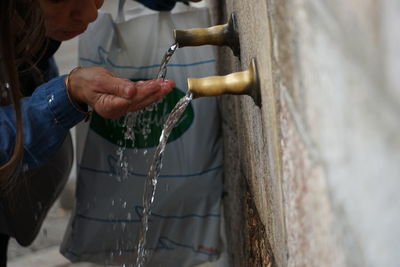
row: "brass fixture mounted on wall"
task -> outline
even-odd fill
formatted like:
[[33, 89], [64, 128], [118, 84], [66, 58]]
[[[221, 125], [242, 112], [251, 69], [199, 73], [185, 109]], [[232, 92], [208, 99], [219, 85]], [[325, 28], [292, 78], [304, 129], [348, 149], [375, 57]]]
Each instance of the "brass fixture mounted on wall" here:
[[197, 28], [182, 30], [174, 30], [174, 38], [178, 44], [179, 47], [192, 46], [210, 45], [225, 46], [229, 46], [232, 50], [234, 55], [238, 57], [240, 56], [240, 47], [239, 38], [236, 19], [235, 13], [232, 13], [229, 20], [227, 24], [219, 25], [207, 28]]
[[260, 85], [258, 72], [256, 59], [252, 58], [251, 62], [248, 67], [245, 71], [232, 73], [224, 76], [213, 76], [201, 78], [187, 78], [188, 86], [188, 90], [192, 92], [194, 98], [205, 96], [216, 96], [224, 94], [230, 94], [241, 95], [246, 94], [252, 97], [254, 101], [257, 106], [261, 107]]

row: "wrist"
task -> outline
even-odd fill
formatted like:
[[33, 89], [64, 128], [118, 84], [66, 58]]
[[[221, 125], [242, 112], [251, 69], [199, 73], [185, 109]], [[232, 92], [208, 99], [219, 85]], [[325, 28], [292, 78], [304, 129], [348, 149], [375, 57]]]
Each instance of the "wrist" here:
[[78, 100], [74, 95], [72, 91], [72, 75], [82, 67], [78, 66], [71, 70], [71, 72], [65, 77], [64, 81], [67, 95], [70, 103], [76, 111], [77, 111], [85, 115], [85, 119], [84, 121], [86, 122], [90, 119], [91, 111], [88, 111], [88, 105], [85, 103]]

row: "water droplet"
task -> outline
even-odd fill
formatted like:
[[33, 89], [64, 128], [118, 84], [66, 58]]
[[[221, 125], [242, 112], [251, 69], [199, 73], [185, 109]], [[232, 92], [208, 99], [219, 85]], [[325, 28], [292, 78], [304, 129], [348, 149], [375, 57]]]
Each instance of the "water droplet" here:
[[49, 96], [48, 101], [50, 105], [55, 99], [54, 95], [53, 94]]
[[152, 112], [154, 108], [154, 107], [153, 103], [152, 105], [149, 105], [146, 109], [147, 111]]

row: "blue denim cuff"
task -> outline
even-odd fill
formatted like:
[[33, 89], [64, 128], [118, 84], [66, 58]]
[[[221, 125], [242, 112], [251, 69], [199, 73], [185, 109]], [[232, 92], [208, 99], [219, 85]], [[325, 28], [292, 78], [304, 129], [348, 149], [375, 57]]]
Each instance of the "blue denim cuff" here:
[[70, 129], [85, 118], [86, 116], [82, 113], [76, 110], [69, 100], [66, 89], [64, 79], [65, 79], [65, 75], [58, 77], [53, 79], [47, 83], [45, 85], [46, 94], [48, 106], [54, 117], [54, 122], [59, 124], [66, 129]]

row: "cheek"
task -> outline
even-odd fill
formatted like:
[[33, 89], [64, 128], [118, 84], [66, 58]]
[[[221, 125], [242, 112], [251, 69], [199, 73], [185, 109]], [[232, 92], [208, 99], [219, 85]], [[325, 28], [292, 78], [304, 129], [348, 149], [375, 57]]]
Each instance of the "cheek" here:
[[55, 32], [60, 29], [61, 22], [60, 24], [59, 19], [60, 18], [55, 17], [51, 17], [47, 16], [45, 20], [46, 29], [49, 34]]
[[56, 4], [53, 3], [48, 0], [39, 0], [41, 10], [42, 10], [45, 22], [47, 32], [52, 32], [56, 31], [65, 24], [66, 15], [63, 11], [67, 8], [65, 2], [56, 3]]
[[65, 24], [65, 20], [62, 15], [61, 17], [60, 15], [56, 16], [51, 15], [47, 15], [45, 18], [46, 32], [47, 36], [53, 39], [63, 41], [59, 39], [63, 38], [62, 37], [62, 31], [64, 30]]

